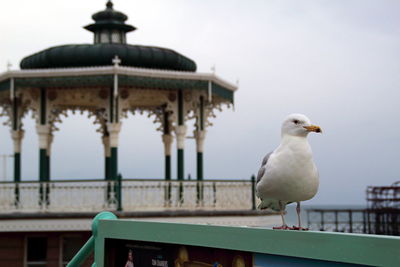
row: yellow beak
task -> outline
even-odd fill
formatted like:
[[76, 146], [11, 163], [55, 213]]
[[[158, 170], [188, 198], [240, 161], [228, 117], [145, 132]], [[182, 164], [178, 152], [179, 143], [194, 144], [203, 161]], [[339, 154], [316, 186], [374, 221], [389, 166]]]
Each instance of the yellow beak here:
[[303, 126], [305, 129], [311, 132], [322, 133], [322, 131], [320, 127], [315, 125], [312, 125], [308, 126]]

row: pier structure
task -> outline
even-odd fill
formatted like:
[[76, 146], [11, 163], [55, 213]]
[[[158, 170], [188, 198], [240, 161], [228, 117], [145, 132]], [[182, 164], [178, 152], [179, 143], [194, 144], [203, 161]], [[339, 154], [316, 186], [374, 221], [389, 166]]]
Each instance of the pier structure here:
[[391, 235], [400, 236], [400, 180], [389, 186], [368, 186], [366, 190], [366, 196], [367, 204], [365, 208], [351, 209], [352, 208], [334, 209], [311, 209], [307, 210], [307, 217], [309, 227], [314, 230], [342, 232], [357, 233], [385, 235]]

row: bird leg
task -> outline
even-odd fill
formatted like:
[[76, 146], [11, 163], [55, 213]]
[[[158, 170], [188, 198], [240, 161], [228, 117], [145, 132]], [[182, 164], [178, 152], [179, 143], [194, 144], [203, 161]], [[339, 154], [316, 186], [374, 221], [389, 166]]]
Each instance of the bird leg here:
[[293, 228], [288, 227], [286, 223], [285, 224], [284, 212], [285, 210], [284, 209], [281, 201], [279, 201], [280, 210], [280, 214], [282, 219], [282, 226], [278, 227], [273, 227], [273, 229], [278, 230], [290, 230]]
[[293, 226], [292, 230], [299, 230], [306, 231], [310, 229], [306, 228], [303, 228], [301, 225], [301, 219], [300, 215], [301, 211], [300, 202], [297, 202], [296, 211], [297, 211], [298, 221], [298, 228], [297, 226]]

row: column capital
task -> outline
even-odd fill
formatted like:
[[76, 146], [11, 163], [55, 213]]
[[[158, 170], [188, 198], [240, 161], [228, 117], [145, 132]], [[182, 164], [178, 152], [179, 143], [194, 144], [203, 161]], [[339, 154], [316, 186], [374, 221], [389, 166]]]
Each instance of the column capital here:
[[105, 157], [109, 157], [111, 156], [110, 145], [110, 137], [107, 135], [103, 135], [102, 140], [103, 145], [104, 147], [104, 151]]
[[109, 134], [109, 138], [110, 146], [113, 147], [118, 147], [119, 138], [119, 134], [121, 129], [122, 123], [120, 122], [118, 123], [107, 123], [107, 129]]
[[207, 131], [205, 130], [201, 130], [199, 131], [194, 131], [194, 135], [196, 142], [197, 153], [198, 152], [204, 152], [204, 142], [206, 135]]
[[49, 144], [50, 130], [50, 125], [47, 124], [43, 125], [42, 124], [38, 124], [36, 127], [37, 132], [39, 136], [39, 148], [42, 149], [47, 149]]
[[177, 148], [180, 149], [184, 149], [185, 138], [187, 130], [187, 126], [185, 125], [179, 125], [175, 127], [175, 133], [177, 141]]
[[53, 142], [54, 138], [53, 134], [50, 132], [48, 135], [47, 152], [47, 156], [50, 156], [51, 154], [51, 146]]
[[13, 140], [14, 146], [14, 153], [19, 153], [21, 152], [21, 148], [22, 140], [24, 136], [25, 131], [21, 129], [19, 130], [11, 130], [11, 135]]
[[170, 156], [171, 154], [171, 149], [173, 141], [173, 136], [170, 134], [163, 134], [162, 136], [162, 140], [164, 144], [164, 149], [165, 155]]

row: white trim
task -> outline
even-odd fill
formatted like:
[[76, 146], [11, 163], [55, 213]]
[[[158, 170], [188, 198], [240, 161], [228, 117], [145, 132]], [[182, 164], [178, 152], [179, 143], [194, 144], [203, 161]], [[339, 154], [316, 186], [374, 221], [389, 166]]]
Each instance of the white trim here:
[[92, 219], [14, 219], [10, 220], [2, 220], [0, 224], [0, 232], [27, 232], [64, 231], [68, 232], [71, 231], [91, 231]]
[[71, 68], [49, 69], [19, 70], [7, 71], [0, 74], [0, 82], [7, 79], [18, 78], [41, 77], [51, 77], [74, 76], [106, 75], [124, 75], [160, 78], [180, 79], [189, 80], [198, 80], [211, 81], [224, 87], [231, 91], [235, 91], [239, 88], [231, 83], [226, 81], [212, 73], [207, 73], [187, 72], [181, 71], [159, 70], [142, 68], [117, 66], [117, 68], [113, 66], [102, 66], [100, 67], [89, 67]]

